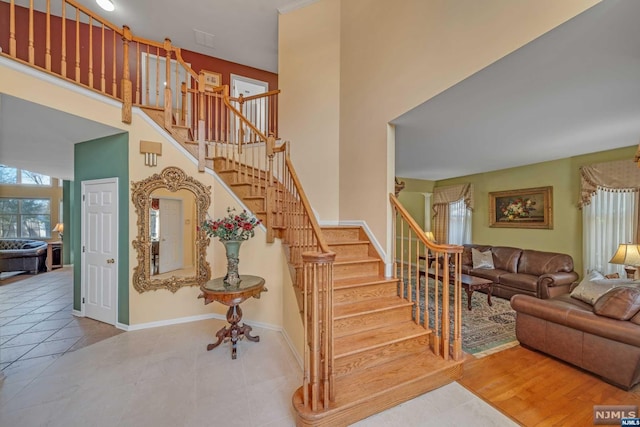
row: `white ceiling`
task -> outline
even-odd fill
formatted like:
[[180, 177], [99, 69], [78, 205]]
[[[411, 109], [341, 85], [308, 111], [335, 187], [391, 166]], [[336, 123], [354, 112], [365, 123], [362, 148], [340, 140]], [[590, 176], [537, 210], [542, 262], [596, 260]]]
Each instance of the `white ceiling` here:
[[393, 121], [396, 125], [396, 175], [402, 177], [436, 180], [501, 169], [638, 144], [640, 135], [640, 0], [605, 0], [599, 4], [484, 69]]
[[[640, 0], [604, 0], [600, 4], [396, 119], [396, 176], [434, 180], [499, 169], [636, 144], [640, 141], [640, 26], [636, 23], [640, 15]], [[116, 25], [128, 24], [138, 36], [157, 40], [164, 36], [171, 38], [175, 45], [209, 55], [276, 72], [277, 60], [277, 12], [303, 6], [316, 0], [194, 0], [187, 2], [164, 0], [114, 0], [117, 10], [112, 14], [100, 13]], [[33, 171], [72, 180], [73, 144], [121, 131], [24, 101], [2, 95], [0, 115], [0, 157], [4, 163], [25, 167], [30, 163]], [[193, 28], [214, 34], [214, 49], [196, 45]], [[79, 0], [88, 8], [98, 10], [93, 0]], [[46, 141], [51, 150], [42, 150], [42, 141]], [[63, 118], [65, 126], [56, 126]]]

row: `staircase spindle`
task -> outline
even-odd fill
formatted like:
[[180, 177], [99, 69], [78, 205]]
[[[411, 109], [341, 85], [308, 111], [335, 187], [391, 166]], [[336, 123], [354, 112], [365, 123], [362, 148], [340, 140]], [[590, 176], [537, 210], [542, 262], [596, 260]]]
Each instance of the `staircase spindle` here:
[[35, 62], [35, 58], [34, 35], [34, 7], [33, 0], [30, 0], [29, 5], [29, 16], [28, 39], [28, 61], [32, 66]]
[[45, 68], [47, 71], [51, 71], [51, 19], [50, 4], [50, 0], [46, 0], [46, 23], [45, 38], [46, 36], [45, 45]]

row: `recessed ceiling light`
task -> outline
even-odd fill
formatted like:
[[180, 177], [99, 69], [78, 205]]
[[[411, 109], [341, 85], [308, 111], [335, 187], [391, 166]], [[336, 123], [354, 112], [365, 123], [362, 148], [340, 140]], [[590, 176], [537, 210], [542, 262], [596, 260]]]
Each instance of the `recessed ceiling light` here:
[[115, 7], [113, 2], [110, 0], [96, 0], [97, 4], [103, 9], [110, 12], [113, 11], [114, 11]]

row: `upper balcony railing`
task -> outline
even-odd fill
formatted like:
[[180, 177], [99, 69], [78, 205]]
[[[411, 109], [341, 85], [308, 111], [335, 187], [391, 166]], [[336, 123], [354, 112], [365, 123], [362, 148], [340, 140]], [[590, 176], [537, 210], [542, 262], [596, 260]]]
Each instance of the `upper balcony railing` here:
[[248, 98], [230, 98], [227, 90], [207, 86], [203, 75], [196, 72], [182, 59], [180, 48], [174, 47], [169, 39], [158, 42], [135, 36], [128, 27], [119, 27], [72, 0], [16, 1], [0, 1], [0, 43], [2, 54], [123, 102], [122, 120], [129, 124], [132, 105], [165, 110], [165, 127], [177, 125], [190, 127], [195, 140], [198, 136], [198, 120], [205, 120], [204, 141], [231, 143], [240, 145], [266, 141], [266, 137], [271, 135], [278, 138], [277, 121], [277, 91]]

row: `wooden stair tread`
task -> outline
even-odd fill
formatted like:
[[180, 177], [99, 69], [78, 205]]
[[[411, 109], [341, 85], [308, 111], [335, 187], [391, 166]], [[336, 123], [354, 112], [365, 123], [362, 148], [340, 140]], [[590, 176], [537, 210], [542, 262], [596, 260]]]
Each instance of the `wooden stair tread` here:
[[363, 301], [335, 304], [334, 309], [334, 319], [340, 319], [360, 315], [366, 313], [370, 313], [398, 308], [412, 305], [415, 304], [397, 296], [396, 297], [380, 298]]
[[368, 368], [345, 376], [336, 378], [335, 389], [335, 401], [329, 406], [342, 407], [356, 403], [360, 401], [370, 399], [377, 395], [393, 392], [393, 389], [407, 383], [420, 382], [438, 372], [445, 371], [462, 365], [463, 361], [448, 361], [436, 356], [430, 350], [426, 349], [423, 353], [409, 355], [405, 357], [393, 360], [387, 363]]
[[334, 290], [339, 289], [343, 289], [364, 286], [378, 284], [388, 283], [392, 282], [396, 282], [400, 279], [394, 278], [387, 278], [383, 276], [377, 275], [379, 276], [373, 276], [355, 277], [339, 279], [334, 279]]
[[329, 246], [336, 245], [360, 245], [365, 244], [369, 245], [367, 244], [371, 243], [365, 240], [347, 240], [345, 241], [332, 241], [328, 243]]
[[381, 262], [380, 258], [372, 257], [367, 256], [367, 257], [348, 258], [344, 258], [339, 260], [334, 261], [334, 266], [337, 265], [357, 264], [360, 263], [377, 262]]
[[365, 351], [373, 348], [430, 334], [431, 331], [421, 326], [417, 325], [411, 319], [404, 322], [391, 324], [372, 330], [367, 330], [336, 338], [334, 344], [335, 348], [334, 353], [336, 359]]

